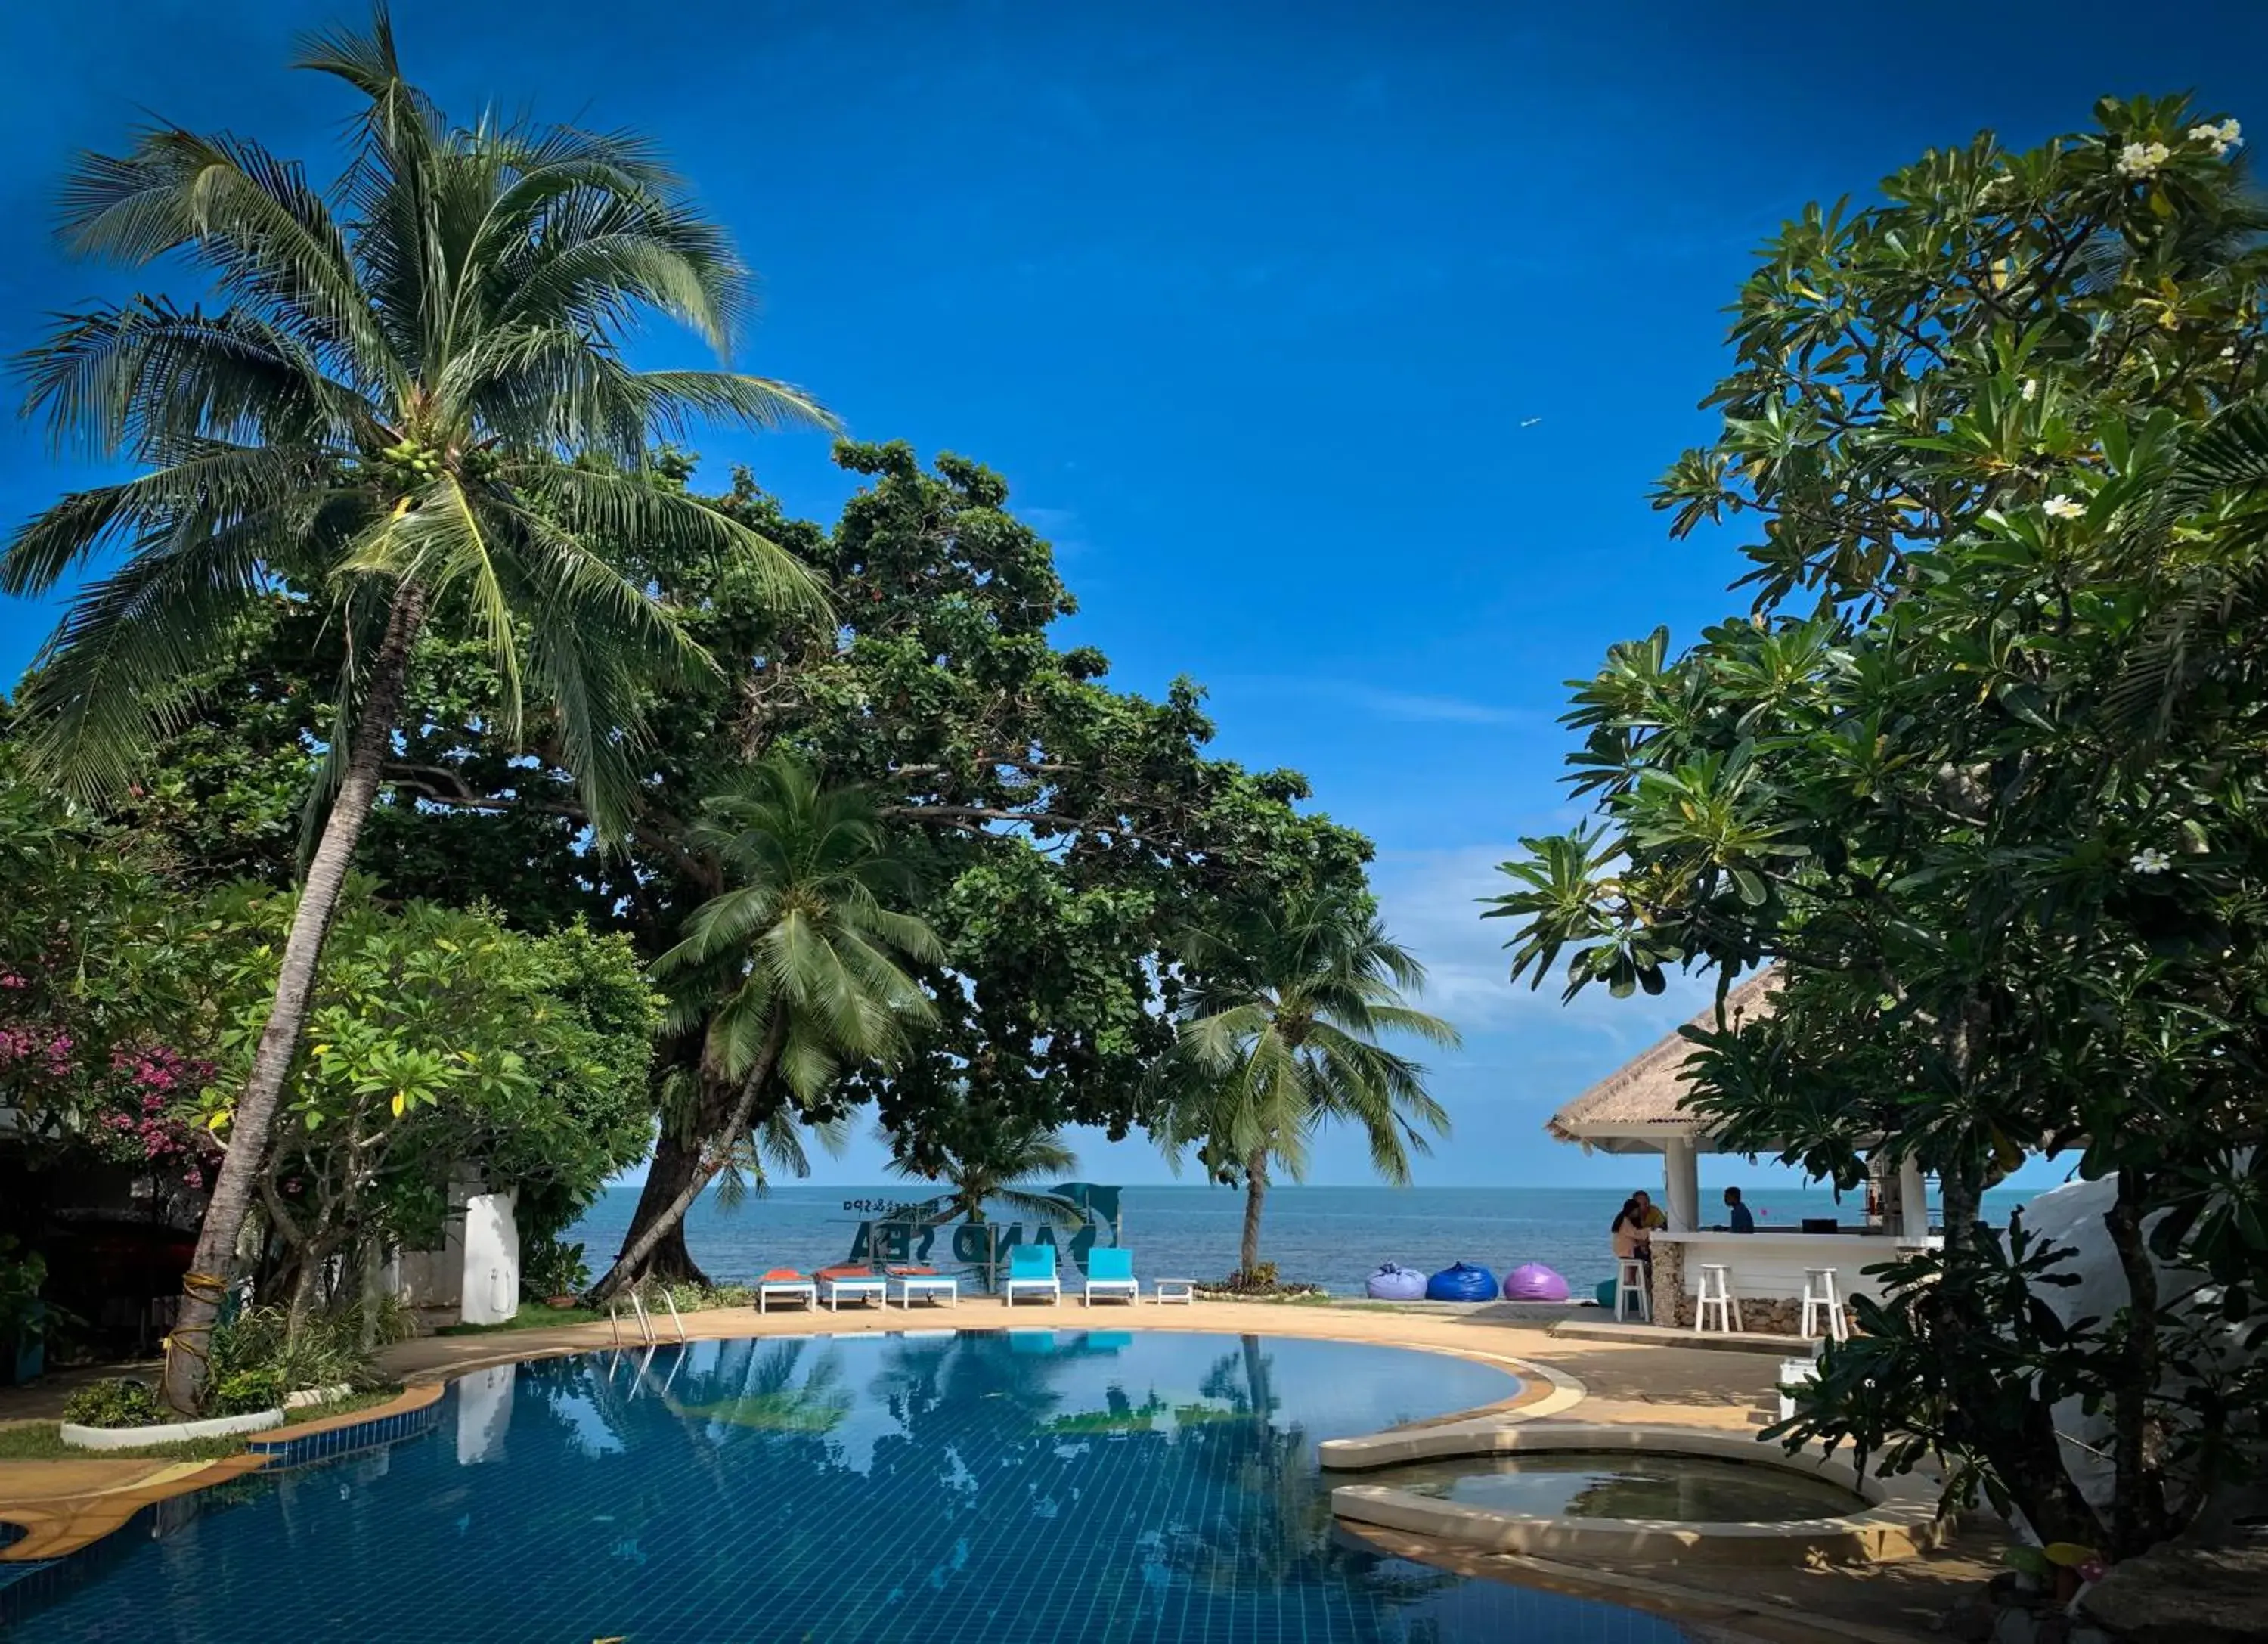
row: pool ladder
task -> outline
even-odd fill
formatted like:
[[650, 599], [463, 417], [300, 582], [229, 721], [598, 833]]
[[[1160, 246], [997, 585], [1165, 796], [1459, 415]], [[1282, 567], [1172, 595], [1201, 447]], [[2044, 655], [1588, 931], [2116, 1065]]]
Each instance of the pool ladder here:
[[[640, 1339], [651, 1348], [659, 1339], [652, 1319], [637, 1286], [629, 1290], [629, 1298]], [[681, 1343], [688, 1339], [681, 1315], [675, 1307], [673, 1294], [665, 1287], [662, 1294]], [[608, 1303], [609, 1317], [615, 1345], [620, 1345], [622, 1340], [622, 1327], [616, 1301], [610, 1298]]]

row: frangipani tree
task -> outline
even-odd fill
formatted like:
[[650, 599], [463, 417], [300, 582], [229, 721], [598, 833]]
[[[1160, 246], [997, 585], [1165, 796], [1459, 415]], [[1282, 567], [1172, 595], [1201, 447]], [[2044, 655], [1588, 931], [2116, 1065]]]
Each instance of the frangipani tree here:
[[[2213, 1518], [2221, 1488], [2258, 1475], [2268, 1392], [2260, 1303], [2268, 1260], [2268, 410], [2263, 410], [2263, 216], [2245, 185], [2235, 123], [2172, 100], [2100, 104], [2100, 127], [2020, 153], [1985, 136], [1899, 171], [1868, 210], [1812, 208], [1786, 228], [1742, 293], [1720, 438], [1673, 467], [1659, 497], [1682, 533], [1711, 520], [1752, 522], [1756, 607], [1675, 653], [1664, 633], [1618, 646], [1575, 697], [1574, 785], [1599, 803], [1593, 824], [1532, 846], [1492, 913], [1516, 919], [1514, 977], [1654, 989], [1673, 965], [1738, 972], [1777, 958], [1786, 982], [1768, 1018], [1697, 1037], [1693, 1100], [1727, 1139], [1852, 1183], [1875, 1146], [1936, 1172], [1944, 1186], [1946, 1250], [1890, 1267], [1885, 1302], [1859, 1304], [1864, 1335], [1831, 1349], [1785, 1436], [1852, 1441], [1896, 1471], [1936, 1455], [1955, 1497], [1979, 1487], [2040, 1534], [2123, 1557]], [[2070, 1308], [2073, 1252], [1979, 1223], [1982, 1191], [2036, 1151], [2107, 1185], [2100, 1241], [2125, 1290], [2116, 1308]]]
[[70, 494], [17, 531], [0, 559], [0, 591], [40, 594], [111, 551], [123, 563], [78, 591], [23, 697], [21, 731], [46, 778], [77, 795], [109, 794], [134, 776], [151, 740], [188, 711], [184, 682], [226, 657], [249, 607], [280, 588], [325, 608], [350, 648], [318, 785], [322, 822], [169, 1347], [165, 1393], [178, 1409], [196, 1407], [205, 1377], [204, 1343], [225, 1286], [272, 1118], [297, 1051], [324, 935], [407, 702], [412, 649], [429, 627], [480, 640], [500, 682], [498, 723], [512, 735], [529, 705], [550, 716], [602, 839], [624, 828], [637, 783], [641, 686], [709, 665], [672, 616], [609, 562], [615, 543], [663, 538], [739, 563], [779, 607], [815, 614], [821, 602], [807, 571], [751, 529], [642, 473], [650, 445], [706, 417], [766, 427], [826, 423], [819, 406], [785, 385], [727, 370], [634, 371], [622, 350], [642, 314], [675, 319], [725, 354], [747, 312], [746, 269], [643, 137], [516, 122], [456, 126], [403, 77], [383, 6], [366, 31], [322, 33], [303, 44], [298, 64], [342, 80], [361, 100], [343, 171], [328, 191], [250, 140], [157, 127], [122, 154], [86, 156], [63, 188], [63, 240], [74, 253], [142, 266], [177, 254], [215, 293], [215, 307], [147, 295], [71, 314], [26, 358], [32, 414], [46, 418], [58, 444], [140, 469], [134, 478]]

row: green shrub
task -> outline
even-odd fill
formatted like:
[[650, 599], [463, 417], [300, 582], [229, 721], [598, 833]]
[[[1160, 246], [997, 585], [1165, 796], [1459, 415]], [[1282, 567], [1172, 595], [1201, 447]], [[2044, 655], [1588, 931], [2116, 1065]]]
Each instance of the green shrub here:
[[533, 1245], [523, 1255], [522, 1292], [527, 1298], [541, 1301], [556, 1294], [579, 1294], [590, 1281], [590, 1272], [585, 1259], [585, 1247], [580, 1243], [566, 1243], [555, 1237]]
[[217, 1416], [247, 1414], [280, 1408], [285, 1393], [298, 1390], [285, 1385], [285, 1378], [280, 1370], [271, 1367], [235, 1371], [215, 1379], [205, 1406], [208, 1414]]
[[[361, 1320], [358, 1309], [352, 1307], [306, 1315], [295, 1338], [286, 1309], [272, 1307], [248, 1309], [213, 1331], [211, 1358], [215, 1386], [249, 1371], [272, 1374], [283, 1392], [344, 1384], [357, 1389], [376, 1385], [381, 1377], [360, 1345]], [[380, 1339], [394, 1338], [390, 1332], [401, 1327], [400, 1309], [390, 1309], [381, 1322]], [[280, 1395], [252, 1408], [269, 1408], [280, 1402]]]
[[150, 1388], [138, 1382], [122, 1379], [107, 1379], [89, 1383], [74, 1391], [64, 1406], [63, 1419], [72, 1424], [99, 1428], [122, 1428], [148, 1426], [172, 1419], [171, 1413], [161, 1407]]

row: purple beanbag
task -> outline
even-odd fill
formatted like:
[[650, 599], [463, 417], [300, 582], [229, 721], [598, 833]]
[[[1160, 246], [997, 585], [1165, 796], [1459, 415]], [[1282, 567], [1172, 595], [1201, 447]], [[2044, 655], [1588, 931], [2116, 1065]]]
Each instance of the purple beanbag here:
[[1526, 1264], [1515, 1268], [1506, 1276], [1503, 1287], [1504, 1297], [1511, 1300], [1555, 1302], [1567, 1301], [1569, 1294], [1568, 1281], [1555, 1271], [1542, 1264]]
[[1427, 1282], [1423, 1273], [1388, 1262], [1368, 1278], [1366, 1287], [1368, 1297], [1374, 1300], [1409, 1301], [1424, 1299]]

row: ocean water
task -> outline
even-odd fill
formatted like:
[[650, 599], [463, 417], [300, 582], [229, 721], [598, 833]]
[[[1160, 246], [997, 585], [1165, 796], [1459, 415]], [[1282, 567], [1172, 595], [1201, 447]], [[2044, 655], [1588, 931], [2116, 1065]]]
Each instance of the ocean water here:
[[[1580, 1188], [1284, 1187], [1267, 1196], [1261, 1239], [1262, 1259], [1277, 1263], [1282, 1279], [1320, 1283], [1336, 1294], [1359, 1294], [1367, 1275], [1387, 1260], [1431, 1272], [1461, 1260], [1485, 1265], [1499, 1276], [1522, 1263], [1539, 1262], [1564, 1274], [1579, 1294], [1614, 1274], [1608, 1229], [1629, 1190]], [[688, 1218], [688, 1242], [696, 1259], [716, 1282], [744, 1282], [772, 1266], [806, 1270], [847, 1259], [862, 1213], [853, 1204], [920, 1198], [921, 1189], [901, 1183], [880, 1188], [782, 1185], [726, 1213], [705, 1195]], [[1140, 1277], [1219, 1278], [1236, 1267], [1244, 1199], [1237, 1191], [1201, 1184], [1123, 1188], [1121, 1229]], [[1852, 1194], [1838, 1206], [1831, 1191], [1757, 1190], [1748, 1196], [1761, 1228], [1793, 1227], [1806, 1216], [1860, 1220], [1864, 1200]], [[568, 1236], [581, 1241], [595, 1275], [617, 1252], [637, 1200], [636, 1187], [608, 1190]], [[2003, 1214], [2027, 1194], [1988, 1194], [1988, 1209]], [[1647, 1181], [1642, 1161], [1631, 1183], [1660, 1197], [1658, 1181]], [[941, 1242], [932, 1263], [944, 1267]]]

